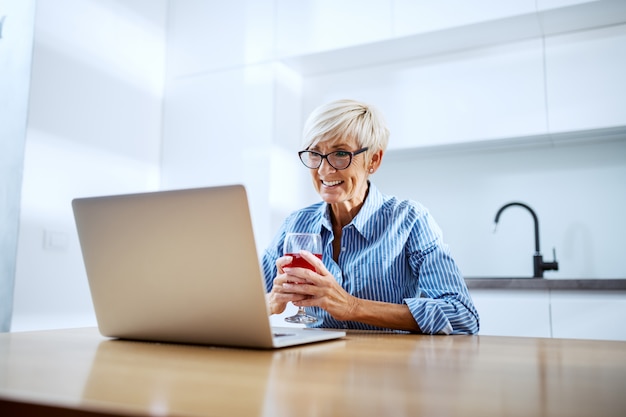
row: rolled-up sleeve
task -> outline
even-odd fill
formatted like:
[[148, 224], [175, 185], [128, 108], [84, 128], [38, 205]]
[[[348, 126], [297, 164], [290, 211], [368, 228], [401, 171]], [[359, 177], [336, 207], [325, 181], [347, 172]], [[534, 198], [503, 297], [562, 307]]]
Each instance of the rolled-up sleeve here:
[[[409, 246], [410, 250], [409, 261], [412, 271], [419, 279], [419, 293], [416, 297], [404, 299], [404, 303], [408, 306], [422, 332], [428, 334], [476, 334], [479, 330], [479, 317], [459, 268], [451, 256], [448, 248], [441, 240], [441, 233], [436, 225], [428, 225], [422, 224], [417, 230], [421, 231], [415, 239], [409, 239]], [[424, 230], [428, 229], [429, 233], [423, 234]], [[428, 219], [423, 219], [428, 223]]]

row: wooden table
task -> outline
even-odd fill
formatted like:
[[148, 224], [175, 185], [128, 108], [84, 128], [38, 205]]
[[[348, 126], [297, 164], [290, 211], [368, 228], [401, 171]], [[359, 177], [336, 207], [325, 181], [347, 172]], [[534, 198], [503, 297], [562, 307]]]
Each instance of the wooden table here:
[[428, 336], [372, 333], [349, 333], [346, 339], [274, 351], [262, 351], [112, 340], [101, 337], [95, 328], [0, 334], [0, 416], [38, 415], [67, 416], [123, 415], [182, 416], [394, 416], [591, 416], [595, 417], [626, 416], [626, 342], [480, 336]]

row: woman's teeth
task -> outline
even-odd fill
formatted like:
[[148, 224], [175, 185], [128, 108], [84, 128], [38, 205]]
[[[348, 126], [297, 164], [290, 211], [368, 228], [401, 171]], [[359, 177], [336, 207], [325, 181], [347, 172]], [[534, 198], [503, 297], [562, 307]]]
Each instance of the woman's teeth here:
[[322, 181], [323, 185], [330, 187], [335, 186], [343, 182], [341, 181]]

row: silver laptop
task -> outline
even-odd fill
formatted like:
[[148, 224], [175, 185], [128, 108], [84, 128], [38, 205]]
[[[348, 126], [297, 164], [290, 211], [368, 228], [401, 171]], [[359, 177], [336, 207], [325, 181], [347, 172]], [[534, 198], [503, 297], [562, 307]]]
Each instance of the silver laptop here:
[[259, 348], [276, 348], [339, 338], [346, 335], [343, 331], [286, 327], [272, 329], [267, 312], [264, 285], [256, 248], [245, 188], [240, 185], [74, 199], [72, 205], [99, 330], [104, 336], [139, 340]]

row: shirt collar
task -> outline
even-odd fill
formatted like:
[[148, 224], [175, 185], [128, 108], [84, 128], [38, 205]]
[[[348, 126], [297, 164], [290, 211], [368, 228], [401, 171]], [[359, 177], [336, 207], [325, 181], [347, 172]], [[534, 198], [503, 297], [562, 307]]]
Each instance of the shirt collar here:
[[[370, 182], [368, 182], [369, 188], [368, 194], [360, 210], [355, 217], [346, 227], [353, 226], [363, 237], [368, 238], [372, 235], [373, 229], [371, 219], [379, 209], [383, 206], [384, 198], [381, 192]], [[322, 218], [322, 226], [332, 232], [332, 223], [330, 217], [330, 208], [329, 204], [325, 203], [320, 206]]]

